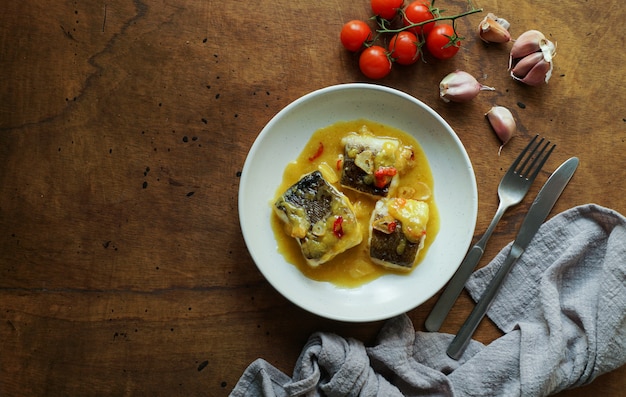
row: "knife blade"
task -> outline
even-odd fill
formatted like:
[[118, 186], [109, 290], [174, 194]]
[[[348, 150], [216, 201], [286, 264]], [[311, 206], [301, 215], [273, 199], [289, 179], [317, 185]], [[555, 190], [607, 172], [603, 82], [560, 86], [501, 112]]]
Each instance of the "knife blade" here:
[[477, 327], [491, 305], [509, 271], [526, 249], [539, 228], [545, 220], [573, 175], [579, 163], [578, 158], [572, 157], [559, 166], [549, 178], [539, 192], [526, 216], [503, 264], [488, 285], [472, 311], [447, 349], [447, 356], [458, 360], [463, 353]]

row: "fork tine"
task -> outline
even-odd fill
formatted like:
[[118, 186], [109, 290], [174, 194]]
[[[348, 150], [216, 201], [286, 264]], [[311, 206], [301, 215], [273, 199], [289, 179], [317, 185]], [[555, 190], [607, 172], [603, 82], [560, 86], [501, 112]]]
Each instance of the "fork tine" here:
[[[528, 172], [532, 166], [527, 169], [526, 168], [526, 167], [528, 163], [533, 157], [533, 156], [539, 148], [543, 142], [544, 142], [545, 138], [541, 138], [541, 139], [532, 149], [531, 153], [525, 159], [521, 166], [515, 171], [520, 175], [524, 175], [526, 174], [522, 172], [526, 169], [526, 172]], [[535, 141], [538, 136], [537, 134], [534, 139], [531, 142], [531, 143]]]
[[536, 135], [527, 145], [518, 156], [511, 165], [509, 170], [515, 170], [520, 162], [524, 157], [527, 152], [532, 145], [537, 139], [539, 135]]
[[[553, 144], [552, 146], [541, 160], [531, 176], [526, 178], [532, 181], [538, 174], [556, 146], [556, 144]], [[532, 167], [542, 154], [550, 143], [549, 140], [537, 156], [533, 162], [534, 163], [530, 166]]]

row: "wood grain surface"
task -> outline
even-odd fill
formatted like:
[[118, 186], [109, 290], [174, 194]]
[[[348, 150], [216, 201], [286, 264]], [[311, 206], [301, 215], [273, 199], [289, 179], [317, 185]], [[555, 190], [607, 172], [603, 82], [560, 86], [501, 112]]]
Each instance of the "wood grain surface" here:
[[[323, 319], [295, 307], [267, 283], [250, 258], [240, 231], [237, 207], [239, 179], [248, 150], [262, 127], [284, 106], [310, 91], [334, 84], [367, 80], [359, 73], [355, 56], [343, 50], [337, 37], [344, 21], [369, 17], [369, 1], [302, 0], [245, 2], [135, 0], [71, 1], [5, 1], [0, 22], [0, 396], [47, 395], [228, 395], [247, 365], [260, 356], [289, 374], [308, 336], [316, 331], [331, 331], [372, 343], [383, 322], [352, 324]], [[497, 208], [496, 188], [505, 170], [530, 136], [542, 133], [558, 145], [528, 196], [532, 198], [552, 170], [569, 156], [578, 156], [582, 164], [550, 216], [579, 204], [595, 203], [626, 213], [623, 189], [626, 175], [626, 96], [623, 86], [625, 8], [620, 1], [509, 2], [486, 0], [477, 3], [485, 12], [458, 20], [458, 29], [466, 38], [458, 55], [450, 61], [429, 58], [410, 67], [394, 68], [390, 76], [375, 83], [401, 89], [430, 105], [450, 123], [465, 146], [475, 169], [480, 199], [475, 237], [482, 235]], [[509, 45], [486, 45], [476, 38], [475, 27], [487, 11], [509, 19], [513, 37], [529, 29], [539, 29], [557, 44], [554, 73], [547, 86], [525, 87], [511, 80], [507, 71]], [[466, 70], [496, 89], [466, 104], [446, 104], [438, 98], [438, 81], [454, 69]], [[520, 130], [498, 157], [498, 142], [483, 114], [495, 104], [511, 108]], [[624, 396], [626, 371], [624, 367], [595, 379], [589, 386], [562, 392], [559, 396]], [[494, 233], [480, 266], [484, 266], [514, 235], [531, 199], [510, 210]], [[465, 291], [441, 331], [455, 333], [474, 305]], [[474, 337], [487, 344], [502, 333], [486, 318]], [[407, 314], [419, 330], [437, 296]], [[450, 13], [466, 9], [465, 1], [439, 1], [438, 6]]]

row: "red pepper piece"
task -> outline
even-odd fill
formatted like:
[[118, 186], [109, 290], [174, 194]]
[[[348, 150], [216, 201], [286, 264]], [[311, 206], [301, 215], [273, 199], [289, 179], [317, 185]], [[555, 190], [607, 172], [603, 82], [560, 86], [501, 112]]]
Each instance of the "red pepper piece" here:
[[313, 161], [321, 156], [323, 152], [324, 148], [323, 144], [324, 143], [320, 142], [316, 152], [313, 156], [309, 157], [308, 160], [312, 162]]
[[376, 170], [374, 174], [375, 180], [375, 186], [379, 188], [383, 188], [390, 183], [392, 178], [397, 174], [397, 170], [393, 167], [381, 167]]
[[335, 220], [333, 224], [333, 234], [338, 238], [342, 238], [344, 234], [342, 226], [343, 220], [342, 216], [338, 216]]

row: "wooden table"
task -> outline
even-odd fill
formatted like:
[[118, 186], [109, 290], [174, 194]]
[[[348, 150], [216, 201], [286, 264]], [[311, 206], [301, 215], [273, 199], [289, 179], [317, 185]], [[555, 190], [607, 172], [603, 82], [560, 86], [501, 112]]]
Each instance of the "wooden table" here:
[[[289, 374], [307, 337], [315, 331], [332, 331], [371, 343], [383, 322], [355, 324], [330, 321], [305, 312], [282, 297], [264, 279], [249, 256], [239, 227], [237, 205], [238, 183], [247, 152], [264, 124], [283, 107], [305, 93], [333, 84], [363, 81], [355, 57], [342, 49], [337, 36], [344, 21], [369, 17], [369, 2], [317, 0], [246, 2], [109, 0], [93, 2], [6, 1], [0, 17], [0, 386], [0, 395], [227, 395], [249, 363], [261, 356]], [[458, 29], [467, 37], [459, 54], [450, 61], [433, 61], [395, 69], [389, 77], [376, 83], [409, 92], [439, 112], [457, 132], [474, 165], [480, 195], [476, 238], [484, 232], [497, 206], [496, 186], [507, 167], [532, 134], [543, 134], [558, 144], [546, 168], [550, 171], [568, 157], [578, 155], [582, 164], [550, 216], [579, 204], [594, 202], [626, 214], [622, 188], [626, 174], [626, 96], [623, 87], [625, 9], [620, 2], [503, 2], [484, 0], [479, 4], [486, 12], [458, 20]], [[541, 30], [558, 45], [553, 78], [547, 86], [532, 88], [515, 83], [507, 74], [509, 44], [486, 46], [475, 37], [475, 26], [489, 10], [511, 21], [513, 37], [530, 28]], [[464, 69], [498, 91], [483, 94], [468, 104], [446, 104], [438, 98], [438, 81], [454, 69]], [[498, 157], [498, 142], [482, 114], [496, 103], [511, 108], [518, 122], [519, 132]], [[483, 266], [510, 240], [532, 200], [528, 199], [509, 213], [497, 229], [479, 266]], [[624, 395], [626, 367], [600, 377], [587, 387], [564, 392], [560, 396]], [[474, 305], [465, 291], [441, 331], [454, 333]], [[485, 319], [474, 337], [486, 344], [502, 335], [490, 321]], [[420, 330], [435, 297], [408, 314]], [[439, 1], [439, 6], [451, 11], [464, 9], [464, 1]], [[530, 193], [531, 199], [550, 173], [543, 171]]]

